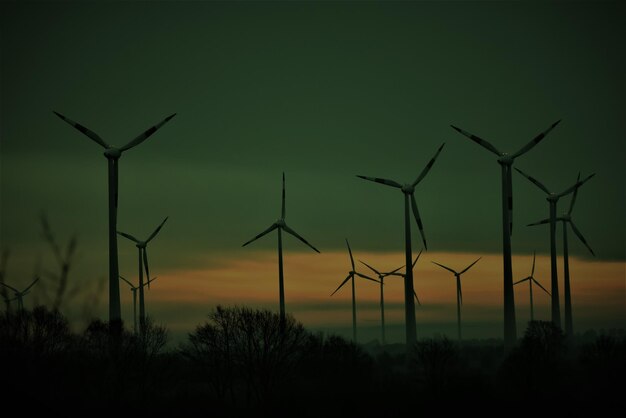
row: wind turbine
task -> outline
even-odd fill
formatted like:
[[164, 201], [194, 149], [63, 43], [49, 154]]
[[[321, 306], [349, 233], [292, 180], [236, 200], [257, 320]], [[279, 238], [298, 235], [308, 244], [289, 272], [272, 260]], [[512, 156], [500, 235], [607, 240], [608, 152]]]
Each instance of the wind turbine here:
[[139, 287], [139, 316], [140, 328], [143, 332], [145, 324], [145, 311], [144, 292], [143, 269], [145, 267], [148, 289], [150, 282], [149, 269], [147, 253], [147, 245], [159, 232], [169, 217], [166, 217], [162, 222], [146, 240], [142, 241], [129, 234], [119, 231], [118, 234], [134, 242], [138, 250]]
[[424, 234], [422, 222], [414, 195], [415, 188], [419, 182], [423, 179], [430, 170], [445, 144], [442, 144], [415, 181], [403, 185], [393, 180], [356, 175], [357, 177], [400, 189], [404, 195], [405, 219], [405, 260], [406, 272], [404, 277], [405, 289], [405, 312], [406, 334], [406, 343], [408, 347], [414, 345], [417, 339], [416, 332], [416, 324], [415, 307], [413, 298], [414, 292], [412, 265], [412, 256], [409, 205], [409, 199], [411, 205], [413, 214], [423, 240], [424, 248], [427, 249], [426, 239]]
[[10, 301], [17, 300], [18, 310], [21, 311], [24, 309], [23, 301], [23, 297], [28, 294], [30, 290], [39, 280], [38, 276], [31, 284], [24, 289], [25, 290], [20, 291], [13, 287], [5, 283], [1, 282], [0, 283], [2, 285], [9, 289], [14, 291], [14, 298], [10, 299]]
[[557, 218], [556, 213], [558, 200], [562, 197], [571, 193], [594, 176], [595, 173], [590, 175], [582, 181], [578, 180], [575, 184], [562, 192], [557, 194], [549, 191], [541, 182], [516, 168], [517, 171], [542, 190], [549, 196], [545, 199], [549, 202], [550, 243], [551, 253], [551, 306], [552, 322], [560, 328], [561, 324], [558, 283], [557, 263], [556, 244], [556, 224]]
[[351, 264], [352, 269], [349, 272], [346, 278], [330, 296], [332, 297], [336, 292], [348, 282], [348, 280], [351, 280], [352, 296], [352, 309], [353, 331], [353, 340], [356, 344], [357, 340], [356, 310], [355, 286], [354, 279], [355, 275], [365, 279], [380, 283], [380, 282], [366, 275], [359, 273], [355, 271], [355, 265], [353, 257], [352, 252], [347, 239], [346, 238], [346, 242], [349, 252]]
[[120, 279], [127, 283], [130, 287], [132, 293], [133, 299], [133, 311], [134, 329], [135, 335], [138, 331], [137, 322], [137, 291], [140, 287], [144, 287], [157, 279], [157, 277], [151, 278], [153, 279], [148, 279], [148, 281], [142, 285], [136, 287], [126, 279], [120, 275]]
[[511, 244], [513, 199], [512, 188], [512, 175], [511, 170], [514, 160], [527, 152], [544, 139], [546, 135], [560, 123], [559, 119], [547, 129], [539, 134], [523, 147], [514, 154], [510, 154], [500, 151], [489, 142], [479, 137], [452, 125], [450, 126], [457, 131], [498, 156], [497, 162], [501, 165], [502, 209], [503, 251], [503, 276], [504, 310], [504, 340], [506, 348], [511, 348], [515, 345], [517, 338], [515, 314], [515, 308], [513, 284]]
[[280, 314], [280, 323], [281, 329], [284, 329], [285, 321], [284, 281], [283, 270], [282, 237], [282, 232], [283, 230], [301, 241], [309, 247], [318, 253], [321, 253], [319, 251], [285, 223], [286, 212], [285, 199], [285, 175], [283, 171], [282, 178], [282, 204], [281, 217], [268, 228], [241, 246], [243, 247], [262, 237], [275, 229], [278, 229], [278, 256], [279, 278], [279, 292]]
[[164, 120], [148, 129], [129, 142], [125, 145], [119, 148], [114, 147], [105, 142], [99, 135], [87, 128], [55, 111], [54, 113], [60, 118], [91, 139], [105, 149], [104, 155], [107, 159], [108, 163], [108, 194], [109, 238], [109, 322], [117, 322], [121, 321], [121, 314], [119, 284], [118, 276], [119, 272], [116, 231], [117, 227], [118, 183], [118, 174], [119, 160], [124, 152], [140, 144], [153, 134], [163, 125], [176, 115], [175, 113], [165, 118]]
[[461, 316], [462, 294], [461, 279], [461, 275], [467, 271], [483, 257], [480, 257], [472, 263], [463, 270], [458, 272], [448, 267], [433, 261], [431, 262], [453, 273], [456, 279], [457, 295], [457, 318], [458, 338], [459, 342], [462, 338], [461, 325]]
[[[381, 340], [383, 345], [387, 344], [386, 343], [385, 319], [384, 302], [384, 278], [391, 275], [404, 277], [404, 273], [397, 273], [403, 266], [399, 267], [393, 271], [387, 272], [381, 272], [377, 270], [368, 264], [360, 260], [359, 261], [375, 273], [378, 277], [380, 284], [380, 297], [381, 319]], [[413, 263], [413, 268], [422, 252], [421, 250]], [[421, 304], [414, 290], [415, 298], [419, 305]]]
[[[577, 187], [573, 194], [568, 212], [557, 218], [557, 221], [562, 221], [563, 231], [563, 251], [564, 255], [563, 259], [564, 265], [564, 285], [565, 301], [564, 305], [565, 313], [565, 331], [567, 335], [573, 335], [573, 326], [570, 281], [567, 230], [567, 224], [571, 225], [573, 231], [580, 240], [592, 254], [595, 256], [593, 251], [583, 236], [575, 225], [571, 217], [578, 191]], [[541, 221], [529, 224], [528, 226], [533, 226], [542, 224], [551, 223], [549, 218]], [[580, 173], [577, 178], [578, 183], [580, 180]]]
[[530, 309], [531, 321], [534, 321], [534, 316], [533, 293], [533, 282], [549, 295], [551, 294], [534, 278], [535, 264], [535, 252], [533, 252], [533, 261], [532, 268], [530, 276], [527, 277], [514, 283], [516, 285], [527, 281], [529, 282], [530, 296]]

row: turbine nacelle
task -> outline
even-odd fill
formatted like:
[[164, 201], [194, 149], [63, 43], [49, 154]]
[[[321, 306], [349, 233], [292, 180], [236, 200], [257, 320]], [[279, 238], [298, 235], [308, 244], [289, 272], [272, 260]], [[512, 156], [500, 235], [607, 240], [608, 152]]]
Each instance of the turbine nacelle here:
[[123, 152], [119, 149], [115, 148], [107, 148], [103, 154], [106, 158], [111, 159], [118, 159], [121, 157], [122, 153]]
[[504, 165], [510, 166], [513, 164], [514, 160], [514, 158], [507, 153], [502, 153], [501, 157], [497, 160], [499, 164]]
[[136, 243], [136, 247], [140, 249], [145, 249], [147, 245], [147, 242], [143, 241], [141, 242]]
[[551, 192], [550, 193], [546, 199], [549, 202], [556, 202], [559, 200], [560, 196], [555, 193]]
[[282, 228], [286, 226], [286, 224], [284, 220], [285, 219], [278, 219], [275, 224], [279, 227], [281, 227]]
[[571, 220], [571, 215], [568, 213], [563, 213], [559, 219], [565, 222], [570, 222]]
[[406, 183], [408, 184], [404, 184], [401, 189], [404, 194], [411, 195], [414, 193], [415, 187], [413, 184], [410, 184]]

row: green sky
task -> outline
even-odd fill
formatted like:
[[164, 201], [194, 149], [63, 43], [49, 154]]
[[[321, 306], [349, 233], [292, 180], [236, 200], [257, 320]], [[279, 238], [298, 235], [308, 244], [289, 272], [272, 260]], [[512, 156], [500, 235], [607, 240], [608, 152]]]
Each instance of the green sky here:
[[[438, 251], [500, 252], [500, 171], [494, 156], [448, 127], [452, 123], [483, 137], [504, 151], [514, 152], [559, 118], [564, 121], [539, 145], [515, 164], [558, 192], [574, 183], [578, 171], [597, 175], [581, 189], [573, 217], [600, 259], [625, 260], [624, 113], [625, 109], [624, 6], [616, 2], [532, 4], [500, 2], [321, 2], [211, 2], [1, 3], [0, 114], [0, 244], [13, 250], [15, 263], [28, 270], [45, 248], [41, 242], [38, 214], [45, 210], [61, 237], [77, 233], [83, 265], [102, 265], [101, 277], [106, 275], [106, 162], [99, 147], [52, 115], [54, 109], [94, 130], [110, 143], [121, 145], [174, 111], [179, 115], [143, 144], [125, 154], [120, 161], [119, 229], [145, 236], [167, 215], [171, 216], [153, 253], [165, 268], [218, 263], [225, 257], [243, 257], [238, 246], [279, 217], [280, 172], [287, 172], [288, 223], [323, 252], [343, 248], [345, 236], [363, 250], [397, 251], [403, 249], [403, 199], [398, 191], [355, 178], [355, 173], [406, 181], [414, 179], [442, 142], [447, 142], [440, 158], [416, 192], [430, 247]], [[513, 252], [549, 252], [548, 228], [525, 228], [524, 224], [547, 217], [548, 205], [542, 192], [515, 172]], [[570, 252], [587, 258], [586, 248], [572, 238]], [[259, 249], [275, 247], [273, 238], [256, 244]], [[134, 247], [120, 243], [120, 252], [133, 253]]]

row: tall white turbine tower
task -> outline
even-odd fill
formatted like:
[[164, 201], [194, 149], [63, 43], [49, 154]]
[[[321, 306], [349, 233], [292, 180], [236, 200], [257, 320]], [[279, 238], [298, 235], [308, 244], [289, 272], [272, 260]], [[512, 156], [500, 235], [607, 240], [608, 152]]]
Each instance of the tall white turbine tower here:
[[116, 232], [117, 228], [118, 184], [118, 172], [119, 160], [124, 152], [140, 144], [153, 134], [162, 126], [176, 115], [175, 113], [167, 117], [162, 121], [143, 132], [135, 138], [122, 147], [118, 148], [112, 146], [105, 142], [99, 135], [82, 125], [67, 118], [58, 112], [54, 112], [57, 116], [94, 141], [105, 149], [104, 155], [107, 159], [108, 163], [108, 201], [109, 233], [109, 322], [121, 324], [121, 314], [119, 284], [119, 270]]
[[498, 156], [497, 161], [501, 168], [502, 210], [503, 254], [504, 333], [504, 342], [507, 349], [511, 348], [516, 344], [517, 338], [513, 284], [511, 243], [513, 198], [512, 187], [512, 175], [511, 170], [514, 160], [527, 152], [544, 139], [546, 135], [560, 123], [559, 119], [547, 129], [538, 135], [514, 154], [510, 154], [500, 151], [489, 142], [479, 137], [452, 125], [450, 126], [457, 131], [483, 147]]
[[321, 253], [296, 232], [287, 225], [285, 221], [286, 212], [285, 199], [285, 175], [283, 171], [282, 180], [282, 204], [281, 217], [264, 231], [242, 245], [245, 246], [262, 237], [275, 229], [278, 229], [278, 256], [279, 278], [279, 291], [280, 319], [281, 329], [283, 329], [285, 324], [285, 303], [284, 288], [283, 265], [282, 240], [282, 232], [283, 230], [300, 240], [306, 245], [318, 253]]
[[145, 267], [146, 279], [145, 285], [146, 283], [149, 289], [150, 280], [148, 259], [147, 254], [147, 244], [153, 239], [154, 239], [168, 219], [167, 216], [162, 222], [145, 241], [142, 241], [129, 234], [118, 231], [119, 234], [135, 243], [138, 250], [138, 271], [139, 283], [138, 287], [139, 291], [139, 317], [140, 329], [143, 334], [145, 327], [145, 307], [144, 288], [143, 271]]
[[560, 193], [554, 193], [549, 191], [541, 182], [516, 168], [516, 170], [548, 195], [546, 199], [549, 203], [550, 240], [551, 258], [551, 311], [552, 321], [556, 326], [561, 327], [560, 304], [559, 298], [557, 264], [556, 241], [556, 226], [557, 218], [556, 213], [558, 200], [562, 197], [567, 195], [575, 191], [579, 187], [593, 177], [595, 173], [582, 180]]
[[461, 317], [462, 293], [461, 279], [461, 275], [467, 271], [482, 258], [480, 257], [472, 263], [462, 271], [458, 272], [446, 266], [439, 263], [433, 261], [433, 263], [453, 273], [456, 279], [457, 295], [457, 318], [458, 338], [459, 342], [462, 338]]
[[427, 249], [427, 245], [422, 222], [414, 194], [415, 188], [426, 175], [432, 167], [436, 159], [445, 145], [445, 142], [439, 148], [434, 156], [422, 171], [415, 181], [403, 185], [393, 180], [357, 175], [360, 178], [396, 188], [400, 189], [404, 195], [405, 221], [405, 260], [406, 272], [404, 278], [405, 311], [406, 343], [407, 347], [414, 345], [417, 340], [416, 327], [415, 305], [413, 300], [414, 294], [414, 287], [412, 265], [411, 226], [409, 205], [411, 206], [413, 214], [423, 240], [424, 248]]
[[379, 283], [378, 281], [368, 276], [355, 271], [355, 265], [351, 249], [348, 241], [346, 238], [346, 243], [348, 248], [351, 264], [351, 269], [348, 274], [348, 276], [344, 280], [330, 296], [332, 297], [334, 294], [350, 280], [351, 280], [352, 296], [352, 311], [353, 333], [353, 340], [356, 344], [357, 340], [357, 331], [356, 308], [355, 283], [354, 282], [355, 276], [372, 281]]

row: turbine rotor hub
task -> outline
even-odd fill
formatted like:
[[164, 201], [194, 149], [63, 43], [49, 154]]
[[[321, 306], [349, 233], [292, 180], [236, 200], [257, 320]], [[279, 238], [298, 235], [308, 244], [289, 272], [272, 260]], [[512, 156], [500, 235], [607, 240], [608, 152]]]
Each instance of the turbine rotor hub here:
[[510, 166], [512, 165], [514, 160], [511, 156], [506, 153], [503, 153], [501, 157], [498, 160], [499, 163], [503, 165], [507, 165]]
[[138, 242], [140, 243], [136, 243], [136, 247], [142, 249], [142, 248], [146, 248], [147, 243], [145, 242]]
[[284, 227], [286, 225], [284, 220], [282, 219], [280, 219], [276, 221], [276, 225], [280, 227]]
[[118, 159], [120, 158], [122, 153], [121, 152], [119, 149], [115, 148], [109, 148], [104, 151], [104, 156], [109, 159]]
[[404, 194], [413, 194], [414, 190], [414, 186], [411, 184], [404, 184], [401, 189]]
[[546, 200], [550, 202], [557, 202], [559, 198], [555, 193], [550, 193]]

